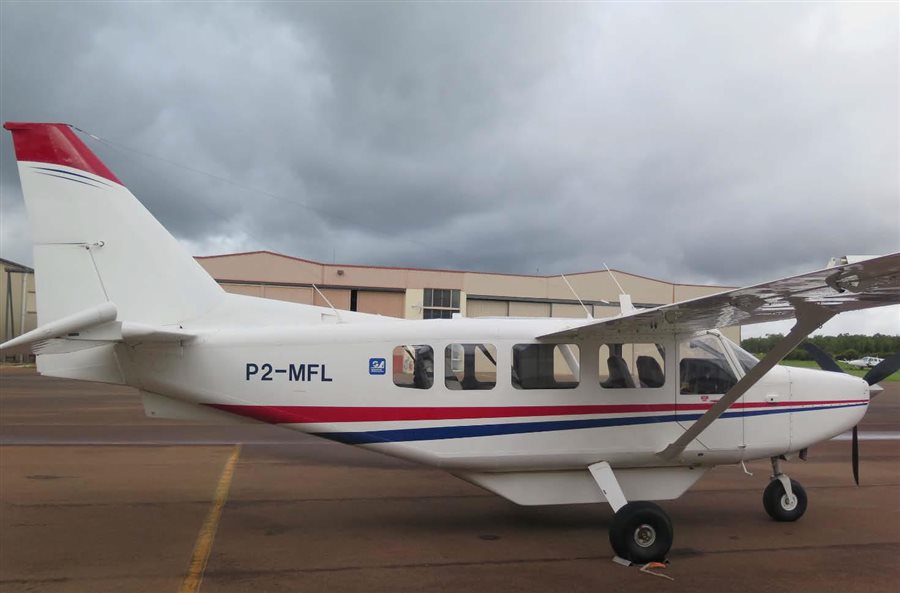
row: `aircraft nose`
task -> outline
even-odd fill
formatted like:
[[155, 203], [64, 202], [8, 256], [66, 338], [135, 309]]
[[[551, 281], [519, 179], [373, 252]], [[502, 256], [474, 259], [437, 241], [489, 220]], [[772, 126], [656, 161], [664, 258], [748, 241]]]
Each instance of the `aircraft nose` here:
[[[861, 400], [862, 399], [868, 400], [870, 402], [872, 397], [878, 393], [882, 389], [876, 386], [874, 387], [869, 385], [866, 381], [861, 378], [857, 377], [852, 377], [861, 383], [861, 387], [860, 391], [862, 392]], [[849, 377], [851, 375], [845, 375]]]

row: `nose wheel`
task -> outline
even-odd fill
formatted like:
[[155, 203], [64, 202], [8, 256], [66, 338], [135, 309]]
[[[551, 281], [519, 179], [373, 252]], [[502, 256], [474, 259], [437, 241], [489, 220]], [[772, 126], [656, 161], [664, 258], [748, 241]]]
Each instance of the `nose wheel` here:
[[774, 475], [772, 480], [764, 491], [763, 498], [763, 504], [766, 511], [775, 521], [784, 522], [792, 522], [803, 516], [807, 507], [807, 496], [805, 490], [799, 482], [791, 479], [785, 474], [781, 472], [780, 458], [772, 458]]

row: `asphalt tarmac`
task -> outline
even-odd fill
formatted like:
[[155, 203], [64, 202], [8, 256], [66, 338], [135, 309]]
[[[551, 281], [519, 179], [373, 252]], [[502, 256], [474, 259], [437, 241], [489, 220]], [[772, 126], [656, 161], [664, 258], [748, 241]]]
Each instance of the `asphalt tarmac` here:
[[676, 539], [665, 574], [674, 581], [613, 564], [606, 531], [612, 512], [605, 504], [522, 508], [444, 473], [269, 426], [204, 426], [145, 418], [134, 389], [38, 377], [31, 369], [0, 368], [0, 592], [271, 592], [536, 591], [797, 592], [898, 591], [900, 571], [900, 383], [888, 383], [862, 424], [862, 487], [852, 484], [847, 440], [835, 440], [812, 448], [809, 460], [788, 462], [787, 471], [807, 488], [810, 508], [800, 522], [776, 524], [763, 512], [761, 499], [770, 471], [768, 462], [751, 462], [749, 477], [738, 467], [716, 467], [680, 500], [662, 503], [674, 522]]

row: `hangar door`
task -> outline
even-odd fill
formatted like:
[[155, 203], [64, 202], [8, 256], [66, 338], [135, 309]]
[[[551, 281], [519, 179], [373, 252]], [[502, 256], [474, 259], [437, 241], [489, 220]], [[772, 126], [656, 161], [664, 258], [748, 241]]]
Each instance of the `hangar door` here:
[[468, 298], [466, 305], [466, 313], [467, 317], [505, 317], [509, 315], [508, 310], [508, 301], [479, 300]]

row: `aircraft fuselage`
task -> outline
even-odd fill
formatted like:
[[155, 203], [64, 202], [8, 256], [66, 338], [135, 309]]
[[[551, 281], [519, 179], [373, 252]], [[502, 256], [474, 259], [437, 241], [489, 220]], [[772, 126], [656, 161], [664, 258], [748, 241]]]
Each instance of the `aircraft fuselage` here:
[[[366, 319], [371, 323], [325, 323], [314, 326], [209, 331], [187, 345], [149, 344], [120, 350], [128, 382], [147, 392], [280, 425], [344, 443], [357, 445], [452, 471], [534, 471], [582, 468], [602, 459], [617, 467], [649, 467], [730, 463], [796, 451], [849, 429], [865, 414], [869, 389], [861, 379], [813, 370], [777, 367], [768, 373], [675, 460], [665, 462], [657, 455], [721, 396], [710, 389], [690, 390], [685, 380], [685, 363], [681, 351], [688, 336], [674, 334], [649, 340], [637, 335], [620, 335], [614, 340], [621, 345], [652, 343], [662, 354], [663, 385], [603, 388], [604, 359], [599, 342], [574, 342], [578, 377], [556, 388], [516, 388], [513, 357], [515, 348], [535, 343], [534, 334], [564, 328], [572, 320], [476, 319], [409, 321]], [[404, 386], [397, 348], [430, 347], [431, 380], [428, 387]], [[480, 374], [494, 385], [466, 388], [455, 378], [465, 364], [453, 355], [471, 344], [485, 345], [494, 353]], [[710, 339], [719, 344], [728, 370], [737, 380], [743, 374], [729, 343], [710, 331]]]

